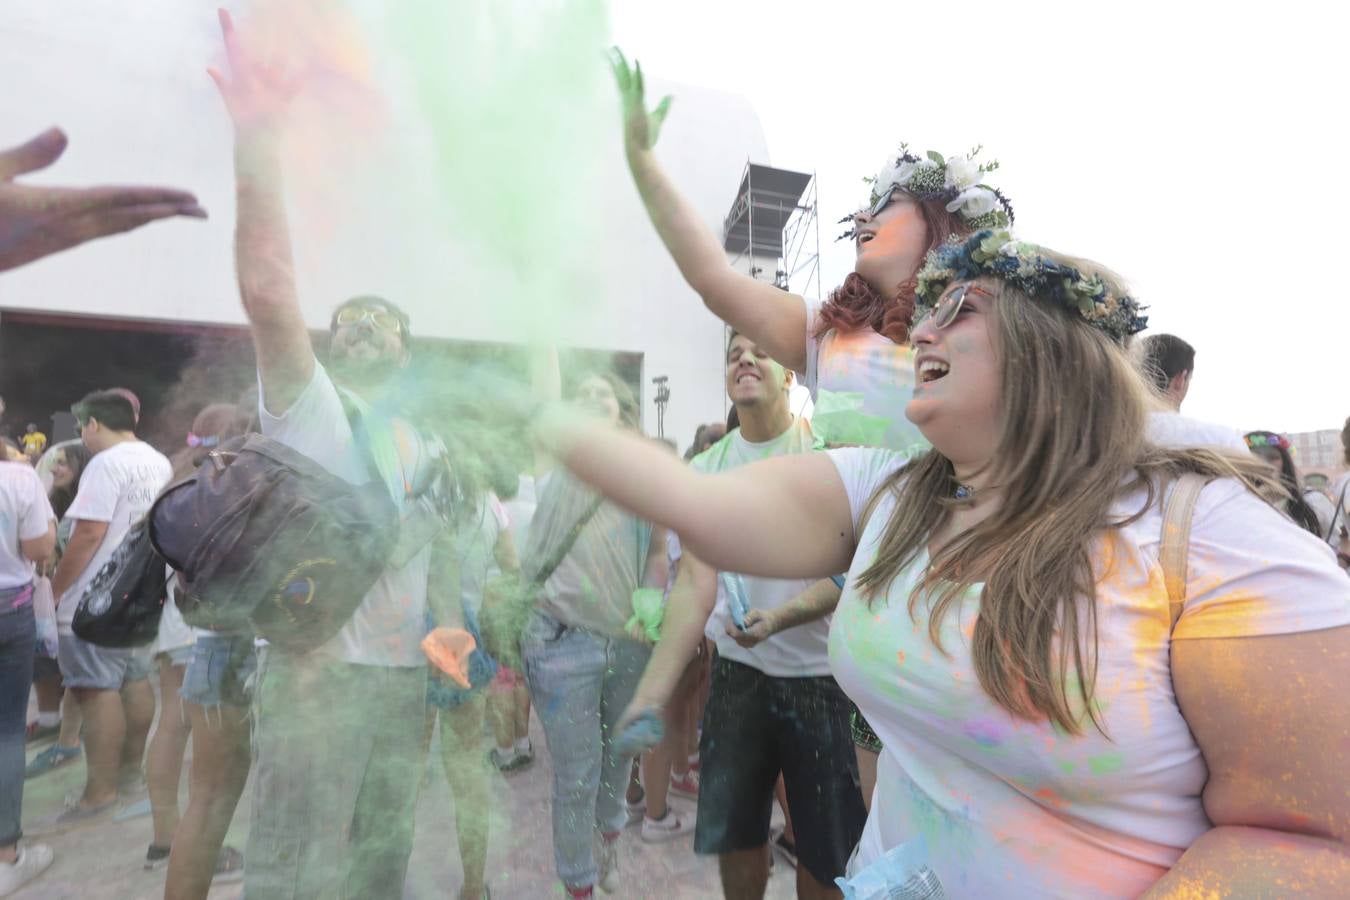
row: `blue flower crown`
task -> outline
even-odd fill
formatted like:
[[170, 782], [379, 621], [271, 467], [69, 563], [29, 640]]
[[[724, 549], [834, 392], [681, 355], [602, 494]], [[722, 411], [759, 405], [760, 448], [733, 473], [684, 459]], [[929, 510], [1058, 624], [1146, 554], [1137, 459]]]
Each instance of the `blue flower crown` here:
[[1050, 300], [1081, 315], [1083, 319], [1118, 342], [1145, 329], [1147, 322], [1143, 307], [1129, 294], [1114, 295], [1100, 277], [1083, 273], [1071, 266], [1048, 258], [1040, 246], [1015, 240], [1006, 229], [985, 229], [962, 241], [953, 241], [931, 251], [917, 276], [915, 317], [934, 309], [949, 283], [987, 276], [1001, 280], [1034, 297]]

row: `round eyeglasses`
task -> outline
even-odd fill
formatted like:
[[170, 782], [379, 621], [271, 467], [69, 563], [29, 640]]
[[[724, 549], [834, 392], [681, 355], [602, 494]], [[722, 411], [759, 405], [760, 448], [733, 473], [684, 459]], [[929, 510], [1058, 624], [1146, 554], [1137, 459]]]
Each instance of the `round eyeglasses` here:
[[386, 310], [352, 306], [341, 309], [336, 316], [336, 325], [341, 326], [350, 326], [358, 324], [369, 318], [377, 328], [387, 331], [401, 331], [401, 322], [397, 316]]
[[989, 291], [973, 283], [961, 283], [951, 287], [941, 296], [936, 305], [922, 316], [914, 323], [915, 327], [931, 319], [935, 328], [941, 331], [954, 322], [967, 297], [973, 293], [989, 298], [993, 296]]

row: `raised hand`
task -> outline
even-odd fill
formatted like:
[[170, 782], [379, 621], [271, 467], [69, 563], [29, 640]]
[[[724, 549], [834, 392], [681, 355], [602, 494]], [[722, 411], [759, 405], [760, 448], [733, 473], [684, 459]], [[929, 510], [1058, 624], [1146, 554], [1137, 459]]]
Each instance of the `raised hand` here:
[[278, 134], [291, 104], [303, 81], [299, 73], [283, 65], [262, 61], [240, 37], [228, 12], [222, 9], [218, 13], [230, 74], [229, 78], [217, 68], [208, 68], [208, 73], [218, 88], [239, 135], [274, 136]]
[[667, 94], [650, 113], [645, 106], [645, 85], [640, 63], [635, 62], [631, 68], [624, 54], [615, 46], [609, 53], [611, 67], [621, 95], [624, 123], [625, 148], [629, 153], [651, 150], [656, 144], [662, 125], [671, 105], [672, 97]]
[[62, 155], [69, 141], [61, 130], [53, 128], [18, 146], [0, 152], [0, 271], [10, 269], [94, 239], [131, 230], [153, 221], [178, 216], [206, 218], [207, 214], [190, 192], [163, 187], [117, 186], [70, 188], [15, 184], [13, 178], [48, 167]]

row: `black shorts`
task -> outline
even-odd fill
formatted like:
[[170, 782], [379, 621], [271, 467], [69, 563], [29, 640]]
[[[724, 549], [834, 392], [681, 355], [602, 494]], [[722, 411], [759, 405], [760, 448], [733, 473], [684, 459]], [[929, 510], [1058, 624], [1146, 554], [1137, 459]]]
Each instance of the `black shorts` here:
[[710, 695], [705, 710], [700, 747], [701, 779], [694, 847], [698, 854], [721, 854], [763, 847], [768, 841], [774, 786], [780, 772], [784, 779], [799, 863], [818, 881], [831, 886], [835, 877], [844, 875], [846, 863], [860, 837], [866, 817], [850, 728], [850, 702], [832, 677], [779, 678], [767, 675], [755, 668], [718, 657], [713, 660]]

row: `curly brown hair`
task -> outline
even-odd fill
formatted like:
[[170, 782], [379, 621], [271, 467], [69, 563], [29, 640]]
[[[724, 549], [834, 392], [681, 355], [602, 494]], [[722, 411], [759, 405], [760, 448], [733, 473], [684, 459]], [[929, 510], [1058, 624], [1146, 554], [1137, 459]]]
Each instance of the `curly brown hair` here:
[[[829, 331], [851, 332], [867, 327], [899, 344], [907, 343], [914, 307], [916, 280], [914, 272], [900, 287], [896, 297], [884, 297], [854, 271], [830, 295], [820, 309], [813, 336], [819, 338]], [[948, 212], [944, 200], [913, 198], [925, 222], [928, 238], [925, 254], [940, 246], [952, 236], [966, 236], [972, 232], [957, 214]]]

